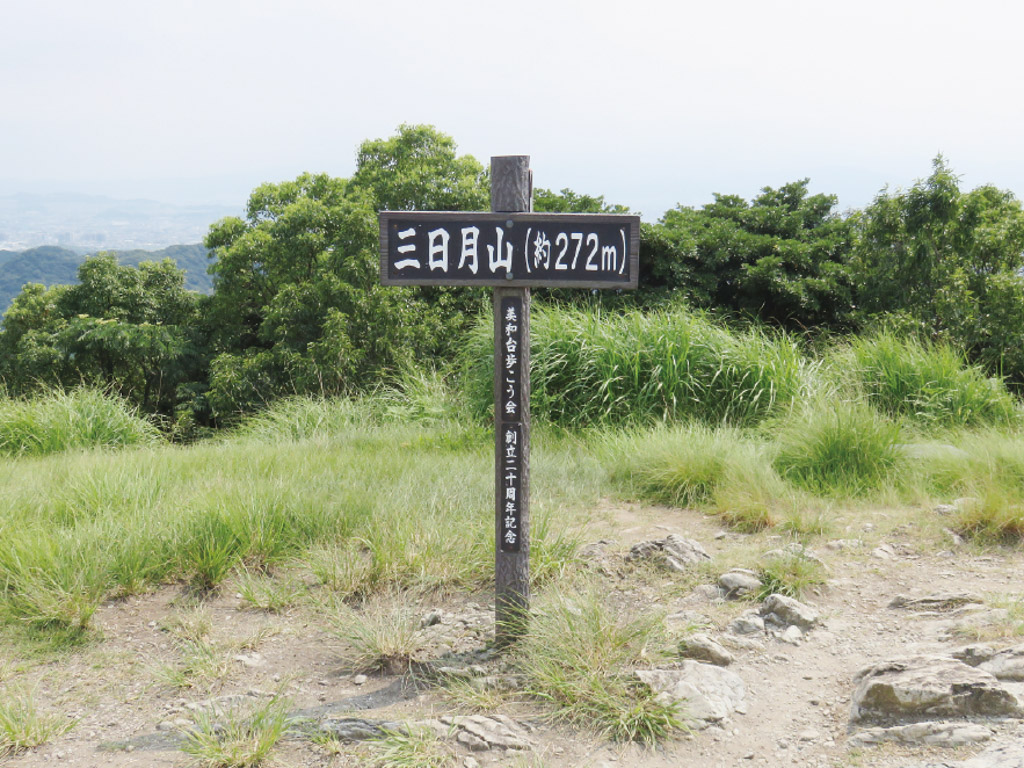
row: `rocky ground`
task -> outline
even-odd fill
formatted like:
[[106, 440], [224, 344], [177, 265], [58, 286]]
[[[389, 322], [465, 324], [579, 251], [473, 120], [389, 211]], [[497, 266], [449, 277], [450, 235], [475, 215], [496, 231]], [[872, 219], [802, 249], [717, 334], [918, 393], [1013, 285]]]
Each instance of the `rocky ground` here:
[[[71, 654], [27, 660], [0, 649], [0, 680], [8, 690], [30, 691], [46, 712], [60, 712], [74, 727], [44, 746], [0, 759], [0, 764], [15, 766], [186, 766], [195, 762], [181, 751], [183, 734], [204, 716], [209, 723], [240, 706], [254, 707], [282, 693], [307, 726], [278, 745], [270, 764], [297, 766], [371, 766], [374, 752], [365, 737], [413, 723], [440, 735], [462, 766], [882, 766], [896, 768], [1024, 768], [1024, 589], [1020, 581], [1023, 550], [969, 545], [943, 529], [939, 511], [857, 510], [803, 548], [777, 533], [738, 534], [699, 512], [613, 504], [601, 510], [582, 558], [608, 588], [637, 605], [664, 610], [670, 630], [687, 639], [680, 657], [633, 673], [662, 697], [682, 701], [694, 731], [653, 749], [618, 744], [544, 720], [541, 706], [521, 700], [486, 706], [487, 697], [454, 699], [431, 682], [437, 677], [461, 677], [472, 691], [516, 687], [505, 660], [486, 649], [493, 632], [487, 594], [437, 597], [416, 606], [422, 651], [413, 674], [357, 674], [345, 665], [342, 644], [307, 598], [273, 611], [257, 610], [231, 587], [198, 605], [177, 587], [106, 604], [94, 618], [102, 638]], [[828, 581], [803, 593], [800, 601], [775, 597], [754, 601], [756, 565], [774, 557], [803, 557], [822, 564]]]

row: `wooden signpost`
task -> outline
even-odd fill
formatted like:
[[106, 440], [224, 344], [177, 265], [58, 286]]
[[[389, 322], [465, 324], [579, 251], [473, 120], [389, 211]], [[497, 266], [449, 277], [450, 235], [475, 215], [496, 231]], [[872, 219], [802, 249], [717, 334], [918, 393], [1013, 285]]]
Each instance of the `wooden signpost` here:
[[496, 607], [496, 642], [505, 646], [522, 633], [529, 606], [529, 576], [530, 312], [530, 287], [636, 288], [638, 270], [639, 216], [613, 214], [532, 214], [532, 176], [527, 155], [491, 157], [491, 212], [380, 212], [381, 281], [387, 285], [494, 286], [494, 328]]

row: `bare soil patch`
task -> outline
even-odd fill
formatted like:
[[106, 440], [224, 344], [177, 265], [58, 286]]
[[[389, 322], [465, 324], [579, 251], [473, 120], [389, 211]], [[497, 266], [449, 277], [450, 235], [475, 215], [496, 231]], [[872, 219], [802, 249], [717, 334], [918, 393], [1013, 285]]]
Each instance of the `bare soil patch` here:
[[[543, 720], [544, 708], [531, 702], [504, 703], [498, 711], [528, 724], [535, 748], [527, 752], [460, 751], [460, 762], [469, 757], [480, 765], [594, 766], [906, 766], [922, 760], [960, 760], [985, 747], [852, 747], [848, 725], [855, 674], [866, 666], [899, 655], [947, 653], [979, 636], [990, 636], [995, 646], [1020, 643], [992, 610], [1024, 596], [1020, 578], [1024, 557], [1020, 548], [980, 548], [954, 541], [928, 511], [866, 510], [840, 514], [832, 531], [809, 542], [827, 568], [828, 583], [801, 598], [819, 610], [824, 622], [795, 645], [765, 636], [755, 648], [737, 651], [732, 669], [747, 688], [747, 711], [724, 724], [650, 748], [619, 744]], [[186, 766], [195, 762], [180, 750], [180, 733], [196, 711], [214, 701], [259, 701], [280, 692], [291, 708], [399, 722], [473, 713], [467, 707], [429, 685], [401, 684], [401, 676], [378, 672], [361, 677], [342, 663], [341, 640], [329, 630], [315, 592], [279, 614], [253, 609], [230, 584], [200, 601], [176, 587], [105, 604], [94, 618], [98, 638], [82, 648], [45, 660], [17, 658], [15, 649], [0, 650], [4, 684], [31, 691], [43, 710], [74, 720], [74, 728], [45, 746], [0, 759], [0, 764], [21, 768], [41, 766]], [[758, 554], [789, 540], [777, 533], [741, 534], [725, 530], [715, 518], [693, 511], [608, 502], [596, 511], [588, 539], [606, 539], [612, 556], [624, 554], [632, 543], [677, 533], [699, 541], [713, 558], [702, 578], [626, 568], [601, 577], [620, 598], [675, 614], [685, 612], [715, 636], [751, 602], [714, 602], [694, 591], [694, 585], [734, 566], [751, 566]], [[414, 608], [417, 616], [435, 613], [462, 633], [456, 651], [483, 647], [492, 632], [463, 618], [491, 610], [490, 594], [427, 596]], [[366, 743], [317, 744], [306, 738], [291, 738], [279, 745], [270, 764], [300, 766], [355, 766], [372, 764]], [[942, 592], [975, 593], [984, 603], [945, 610], [911, 610], [889, 607], [896, 596], [922, 596]], [[997, 741], [1024, 737], [1020, 722], [991, 722]], [[210, 652], [204, 663], [191, 657], [190, 637]], [[499, 668], [499, 658], [481, 662]]]

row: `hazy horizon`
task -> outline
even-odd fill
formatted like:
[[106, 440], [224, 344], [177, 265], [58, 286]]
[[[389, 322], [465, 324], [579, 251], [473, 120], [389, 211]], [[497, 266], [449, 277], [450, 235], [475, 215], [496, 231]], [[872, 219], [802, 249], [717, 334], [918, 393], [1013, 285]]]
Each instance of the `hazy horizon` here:
[[286, 6], [261, 0], [242, 5], [224, 0], [137, 3], [107, 0], [86, 4], [42, 0], [9, 8], [0, 62], [0, 194], [73, 192], [242, 211], [250, 191], [261, 183], [289, 180], [306, 171], [351, 176], [360, 141], [392, 135], [401, 123], [427, 123], [452, 136], [461, 150], [486, 164], [492, 154], [531, 154], [536, 186], [599, 195], [655, 219], [678, 204], [702, 206], [717, 192], [752, 197], [762, 188], [809, 177], [811, 191], [838, 195], [840, 210], [862, 208], [884, 187], [905, 187], [929, 174], [931, 159], [942, 152], [967, 189], [988, 183], [1024, 194], [1024, 161], [1017, 149], [1024, 116], [1017, 39], [1024, 7], [1002, 1], [867, 0], [854, 6], [806, 0], [744, 0], [723, 4], [526, 0], [512, 9], [462, 0], [442, 0], [429, 6], [394, 0], [363, 4], [300, 0]]

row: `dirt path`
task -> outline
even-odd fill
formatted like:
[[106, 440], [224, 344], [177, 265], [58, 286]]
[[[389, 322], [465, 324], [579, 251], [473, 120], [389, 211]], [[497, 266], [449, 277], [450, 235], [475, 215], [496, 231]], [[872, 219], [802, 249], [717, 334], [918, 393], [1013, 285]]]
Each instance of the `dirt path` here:
[[[828, 586], [805, 598], [823, 615], [823, 626], [809, 632], [798, 646], [763, 637], [760, 647], [737, 652], [731, 669], [741, 677], [747, 689], [747, 710], [727, 723], [653, 749], [609, 744], [596, 737], [536, 723], [536, 750], [530, 755], [490, 752], [472, 753], [478, 765], [599, 766], [859, 766], [900, 767], [925, 759], [959, 760], [983, 748], [849, 747], [848, 721], [854, 674], [866, 665], [899, 655], [946, 652], [971, 640], [952, 627], [981, 621], [986, 612], [916, 613], [888, 607], [895, 596], [967, 591], [983, 597], [988, 608], [1023, 595], [1021, 550], [981, 550], [942, 542], [907, 525], [895, 526], [885, 514], [858, 513], [856, 530], [843, 532], [844, 546], [825, 536], [813, 544], [828, 569]], [[283, 691], [295, 708], [312, 708], [389, 688], [396, 679], [381, 675], [362, 682], [338, 665], [338, 638], [325, 631], [312, 611], [302, 606], [276, 615], [251, 609], [229, 590], [198, 608], [189, 608], [176, 588], [105, 605], [94, 619], [104, 639], [67, 656], [43, 663], [0, 659], [5, 686], [34, 691], [35, 701], [76, 721], [72, 730], [45, 746], [0, 760], [0, 764], [20, 768], [66, 764], [78, 766], [186, 766], [191, 760], [178, 749], [174, 734], [193, 714], [196, 703], [231, 696], [257, 701], [275, 691]], [[779, 542], [769, 534], [744, 535], [723, 531], [717, 520], [695, 512], [629, 505], [608, 505], [592, 534], [615, 539], [611, 549], [621, 554], [632, 543], [676, 532], [702, 542], [716, 563], [741, 564]], [[638, 579], [628, 575], [611, 586], [670, 613], [684, 612], [703, 621], [716, 636], [745, 605], [716, 603], [697, 596], [670, 577]], [[368, 764], [365, 745], [335, 750], [300, 739], [279, 746], [272, 765], [349, 766]], [[358, 714], [372, 719], [417, 720], [457, 712], [451, 700], [428, 690]], [[193, 688], [175, 688], [169, 679], [182, 668], [182, 638], [193, 632], [216, 651], [212, 677], [200, 677]], [[470, 605], [465, 597], [419, 608], [459, 613], [487, 613], [486, 596], [476, 596], [481, 605]], [[1024, 737], [1018, 723], [995, 724], [998, 738]]]

